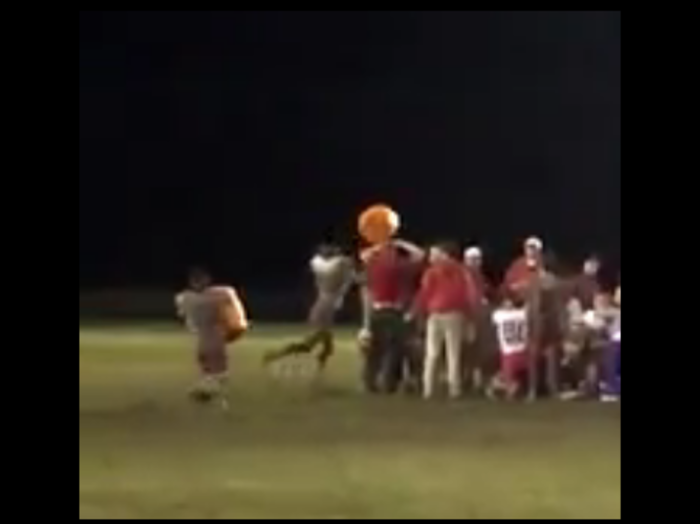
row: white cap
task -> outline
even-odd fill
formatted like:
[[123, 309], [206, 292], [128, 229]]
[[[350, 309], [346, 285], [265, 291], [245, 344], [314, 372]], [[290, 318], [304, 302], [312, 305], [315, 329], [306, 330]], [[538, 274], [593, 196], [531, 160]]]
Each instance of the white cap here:
[[540, 251], [543, 249], [543, 243], [541, 239], [535, 236], [530, 236], [532, 237], [527, 238], [524, 244], [526, 248], [527, 247], [536, 249]]
[[464, 252], [464, 258], [467, 259], [478, 258], [482, 258], [483, 256], [482, 250], [477, 246], [472, 246], [467, 248]]

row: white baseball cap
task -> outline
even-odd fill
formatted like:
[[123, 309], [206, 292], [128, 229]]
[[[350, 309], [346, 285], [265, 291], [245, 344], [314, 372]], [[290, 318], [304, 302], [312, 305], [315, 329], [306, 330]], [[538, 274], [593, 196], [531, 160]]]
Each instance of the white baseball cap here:
[[543, 243], [541, 239], [535, 236], [530, 236], [532, 237], [527, 238], [524, 244], [526, 246], [524, 247], [533, 248], [541, 251], [543, 248]]
[[472, 246], [465, 249], [464, 254], [464, 258], [467, 259], [477, 258], [481, 258], [483, 257], [483, 253], [481, 249], [477, 246]]

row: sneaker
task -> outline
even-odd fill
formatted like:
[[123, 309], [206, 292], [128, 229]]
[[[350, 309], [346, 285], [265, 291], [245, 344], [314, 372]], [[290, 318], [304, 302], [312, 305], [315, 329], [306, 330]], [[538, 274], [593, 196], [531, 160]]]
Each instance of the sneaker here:
[[559, 395], [559, 399], [566, 402], [569, 401], [573, 401], [581, 399], [583, 396], [581, 392], [576, 390], [572, 390], [563, 392]]

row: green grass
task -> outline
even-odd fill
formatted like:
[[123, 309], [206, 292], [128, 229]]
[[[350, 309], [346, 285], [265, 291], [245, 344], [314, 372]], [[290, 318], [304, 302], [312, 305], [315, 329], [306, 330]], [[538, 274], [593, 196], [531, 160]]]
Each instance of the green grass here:
[[367, 398], [357, 392], [358, 359], [347, 336], [329, 372], [325, 391], [314, 391], [300, 379], [275, 380], [263, 372], [258, 361], [263, 350], [278, 345], [295, 334], [292, 328], [257, 329], [232, 353], [234, 374], [230, 411], [191, 406], [184, 395], [193, 378], [188, 337], [166, 329], [149, 330], [89, 328], [80, 332], [80, 459], [79, 502], [81, 518], [605, 518], [621, 518], [620, 410], [617, 406], [578, 404], [497, 405], [476, 401], [452, 404], [405, 398]]

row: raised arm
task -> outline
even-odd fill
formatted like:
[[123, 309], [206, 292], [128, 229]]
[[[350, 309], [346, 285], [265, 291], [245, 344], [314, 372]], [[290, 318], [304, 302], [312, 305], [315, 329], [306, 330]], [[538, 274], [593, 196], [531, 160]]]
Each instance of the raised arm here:
[[372, 303], [371, 295], [368, 288], [365, 284], [361, 284], [359, 288], [359, 293], [361, 310], [362, 330], [369, 330], [370, 326], [371, 317]]
[[359, 257], [362, 263], [366, 263], [377, 253], [384, 247], [380, 244], [378, 244], [364, 249], [360, 252]]
[[423, 261], [426, 257], [426, 251], [422, 248], [415, 244], [406, 240], [400, 239], [396, 239], [392, 241], [394, 245], [403, 249], [409, 254], [409, 256], [414, 263], [419, 263]]
[[174, 299], [174, 303], [176, 311], [176, 315], [180, 318], [184, 318], [185, 314], [184, 304], [185, 304], [185, 292], [181, 292], [176, 295]]

